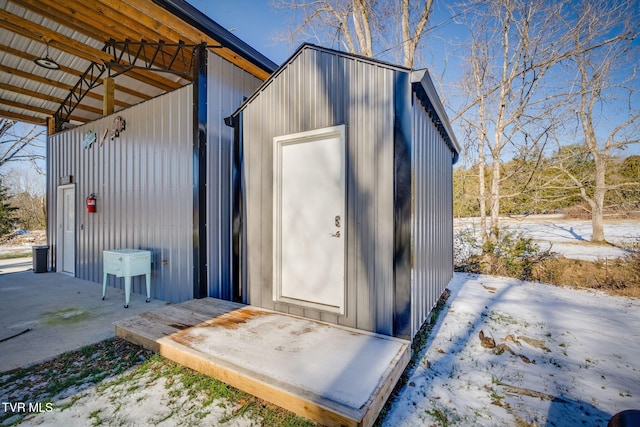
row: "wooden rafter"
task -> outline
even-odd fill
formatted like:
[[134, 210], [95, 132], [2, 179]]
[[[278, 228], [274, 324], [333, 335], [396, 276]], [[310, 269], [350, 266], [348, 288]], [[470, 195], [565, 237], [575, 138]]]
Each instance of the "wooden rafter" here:
[[[3, 105], [25, 110], [36, 112], [48, 117], [54, 114], [56, 108], [48, 108], [40, 107], [32, 105], [28, 105], [20, 102], [7, 100], [5, 99], [0, 99], [0, 105]], [[71, 115], [69, 119], [77, 122], [85, 122], [89, 120], [88, 118], [75, 115]]]
[[[224, 33], [222, 29], [193, 10], [165, 0], [4, 0], [8, 3], [0, 12], [0, 110], [7, 117], [42, 125], [45, 116], [55, 115], [58, 121], [86, 122], [102, 116], [103, 112], [96, 101], [102, 101], [104, 94], [96, 87], [103, 85], [106, 77], [115, 77], [115, 91], [114, 102], [118, 109], [165, 92], [172, 91], [190, 82], [193, 51], [183, 47], [207, 44], [212, 52], [260, 79], [266, 79], [269, 73], [261, 67], [272, 68], [270, 62]], [[60, 66], [58, 71], [45, 73], [34, 62], [46, 53]], [[151, 47], [140, 55], [132, 54], [130, 49], [147, 44]], [[87, 71], [98, 66], [99, 72], [91, 74], [91, 82], [87, 86]], [[74, 105], [58, 97], [65, 90]], [[105, 43], [112, 40], [117, 42], [110, 47]], [[61, 109], [65, 109], [64, 117], [57, 113]], [[127, 77], [118, 77], [118, 73], [125, 73]], [[124, 49], [129, 49], [124, 55], [120, 55]]]
[[[181, 35], [184, 40], [191, 40], [197, 44], [203, 42], [210, 46], [221, 46], [220, 42], [216, 40], [176, 17], [166, 10], [150, 1], [130, 0], [103, 0], [100, 2], [131, 16], [140, 16], [142, 20], [151, 17], [154, 22], [162, 24], [157, 31], [168, 40], [176, 40], [175, 34]], [[232, 63], [246, 70], [253, 75], [263, 80], [267, 79], [270, 74], [260, 68], [246, 59], [241, 57], [231, 50], [226, 48], [215, 49], [215, 54], [220, 56]], [[150, 22], [142, 21], [145, 26], [150, 24]]]
[[[60, 104], [64, 101], [63, 99], [49, 95], [15, 86], [6, 84], [0, 84], [0, 89], [6, 90], [20, 94], [39, 99], [41, 99]], [[92, 113], [100, 115], [102, 114], [102, 109], [93, 107], [87, 105], [81, 104], [76, 108]]]
[[[65, 0], [61, 2], [50, 0], [9, 0], [24, 8], [47, 18], [100, 42], [105, 42], [111, 39], [124, 41], [128, 39], [135, 41], [144, 39], [155, 43], [163, 37], [149, 26], [141, 26], [139, 21], [140, 17], [132, 17], [117, 13], [111, 9], [106, 7], [90, 8], [83, 7], [83, 3], [72, 0]], [[100, 25], [88, 24], [91, 22], [100, 23]], [[180, 40], [176, 39], [168, 42], [173, 43]], [[154, 27], [161, 24], [153, 23]]]
[[[30, 80], [49, 85], [50, 86], [69, 91], [73, 90], [75, 88], [73, 86], [54, 80], [13, 68], [8, 67], [0, 64], [0, 71], [20, 77], [25, 79]], [[99, 94], [89, 92], [85, 95], [98, 101], [102, 101], [102, 96]], [[130, 104], [120, 101], [116, 101], [115, 104], [121, 107], [125, 108], [130, 106]]]
[[[0, 51], [5, 52], [20, 58], [25, 59], [31, 62], [35, 61], [38, 57], [38, 56], [10, 47], [0, 43]], [[131, 88], [121, 85], [116, 84], [115, 90], [134, 96], [143, 100], [150, 99], [149, 95]], [[60, 71], [77, 77], [81, 76], [84, 72], [62, 65], [60, 67]], [[99, 79], [99, 83], [102, 84], [102, 79]]]
[[[0, 27], [4, 28], [15, 33], [27, 38], [41, 42], [48, 39], [50, 46], [62, 51], [81, 58], [91, 62], [107, 62], [112, 58], [109, 54], [101, 50], [93, 48], [87, 45], [42, 26], [34, 23], [4, 10], [0, 10]], [[165, 91], [175, 90], [181, 86], [180, 84], [150, 72], [142, 70], [137, 70], [130, 73], [129, 76]]]
[[37, 117], [12, 112], [0, 109], [0, 117], [19, 121], [27, 123], [35, 124], [40, 125], [46, 125], [46, 119], [44, 119]]

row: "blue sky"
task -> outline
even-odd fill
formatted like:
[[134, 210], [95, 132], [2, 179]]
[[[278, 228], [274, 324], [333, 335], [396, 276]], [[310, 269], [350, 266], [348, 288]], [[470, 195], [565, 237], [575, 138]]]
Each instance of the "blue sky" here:
[[[292, 17], [287, 11], [273, 7], [270, 0], [233, 0], [229, 1], [213, 0], [186, 0], [190, 3], [225, 28], [266, 56], [276, 63], [281, 64], [295, 51], [301, 42], [276, 41], [277, 32], [286, 32]], [[436, 1], [428, 27], [432, 29], [425, 38], [427, 48], [422, 50], [424, 57], [417, 57], [415, 68], [427, 67], [436, 80], [444, 84], [438, 88], [441, 98], [446, 98], [448, 93], [455, 93], [448, 90], [447, 85], [457, 84], [461, 76], [464, 60], [452, 46], [457, 45], [463, 46], [466, 35], [465, 27], [454, 23], [451, 18], [451, 12], [445, 2]], [[640, 144], [635, 144], [625, 149], [625, 155], [640, 154]], [[379, 57], [379, 59], [396, 63], [391, 57]], [[454, 124], [454, 131], [462, 137], [462, 131]], [[318, 40], [304, 40], [318, 44]], [[325, 46], [340, 49], [341, 46]]]
[[[297, 48], [301, 42], [274, 41], [277, 32], [286, 32], [292, 17], [287, 11], [275, 8], [269, 0], [236, 0], [230, 1], [186, 0], [191, 4], [222, 26], [250, 45], [276, 63], [280, 64], [288, 58]], [[434, 12], [429, 22], [429, 27], [438, 26], [437, 30], [430, 34], [434, 42], [429, 49], [430, 58], [425, 58], [425, 62], [417, 66], [434, 66], [434, 57], [442, 57], [442, 43], [438, 43], [438, 37], [443, 36], [452, 38], [458, 38], [461, 29], [450, 21], [451, 14], [443, 2], [434, 2]], [[313, 43], [318, 44], [317, 40], [304, 40]], [[339, 48], [338, 46], [324, 46], [326, 47]], [[390, 58], [379, 58], [386, 60]]]
[[283, 29], [288, 18], [284, 11], [278, 10], [271, 6], [269, 1], [243, 0], [220, 1], [200, 0], [187, 0], [191, 4], [222, 26], [279, 65], [290, 56], [297, 46], [289, 46], [287, 42], [274, 43], [271, 38], [277, 31]]

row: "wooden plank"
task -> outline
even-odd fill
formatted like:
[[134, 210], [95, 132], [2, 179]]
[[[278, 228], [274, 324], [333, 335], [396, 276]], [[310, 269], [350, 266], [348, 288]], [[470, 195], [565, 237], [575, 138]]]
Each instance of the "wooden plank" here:
[[16, 113], [0, 109], [0, 117], [19, 121], [43, 126], [46, 125], [46, 118], [41, 118], [23, 114]]
[[315, 401], [308, 393], [301, 389], [294, 392], [275, 386], [273, 380], [256, 378], [252, 373], [248, 373], [238, 366], [229, 366], [218, 360], [212, 360], [205, 355], [190, 348], [174, 342], [167, 338], [158, 341], [160, 355], [182, 365], [215, 378], [231, 386], [300, 415], [304, 416], [327, 426], [358, 426], [360, 421], [363, 417], [360, 411], [345, 407], [337, 408], [334, 402], [327, 401], [323, 403]]
[[[169, 39], [176, 39], [175, 33], [180, 34], [183, 39], [192, 40], [197, 43], [204, 42], [211, 46], [221, 46], [220, 42], [216, 40], [185, 22], [181, 20], [166, 10], [152, 2], [142, 0], [101, 0], [102, 3], [124, 13], [125, 11], [132, 16], [147, 17], [151, 17], [156, 23], [154, 29]], [[212, 52], [262, 80], [266, 80], [270, 74], [245, 58], [237, 54], [230, 49], [226, 48], [212, 49]]]
[[[35, 98], [41, 99], [60, 104], [65, 101], [63, 99], [19, 87], [7, 84], [0, 84], [0, 89], [6, 90], [14, 92]], [[77, 106], [77, 109], [90, 112], [101, 116], [102, 112], [101, 109], [82, 104]]]
[[150, 312], [159, 317], [153, 317], [158, 321], [163, 322], [164, 324], [172, 326], [179, 330], [185, 329], [202, 323], [212, 318], [206, 314], [192, 310], [181, 304], [176, 305], [169, 305], [156, 312]]
[[[44, 39], [49, 41], [50, 46], [62, 51], [89, 61], [98, 63], [111, 61], [112, 56], [106, 52], [91, 47], [76, 40], [39, 25], [6, 11], [0, 9], [0, 27], [27, 38], [40, 42]], [[181, 87], [180, 84], [166, 78], [157, 75], [151, 71], [141, 70], [132, 70], [127, 74], [131, 77], [165, 91], [170, 91]]]
[[104, 91], [103, 100], [103, 115], [108, 115], [114, 113], [115, 101], [115, 86], [114, 79], [109, 77], [103, 80], [104, 85], [103, 87]]
[[190, 309], [198, 311], [204, 314], [210, 314], [211, 316], [223, 314], [227, 312], [247, 307], [245, 304], [236, 303], [228, 301], [212, 298], [205, 298], [201, 299], [193, 299], [179, 304]]
[[[26, 60], [32, 62], [40, 57], [27, 52], [21, 51], [0, 43], [0, 51], [2, 51]], [[136, 97], [145, 100], [150, 98], [150, 96], [137, 90], [116, 84], [115, 88], [116, 90]], [[80, 71], [60, 64], [60, 71], [78, 77], [82, 76], [85, 70]], [[103, 78], [97, 80], [99, 84], [103, 84]]]
[[408, 340], [402, 351], [398, 353], [396, 357], [390, 364], [387, 370], [381, 378], [379, 385], [372, 395], [370, 400], [366, 405], [367, 409], [361, 423], [362, 426], [372, 426], [375, 422], [382, 409], [409, 363], [411, 358], [411, 347]]
[[[0, 65], [0, 71], [26, 79], [34, 81], [68, 91], [74, 90], [74, 86], [33, 74], [34, 73], [27, 72], [13, 68], [7, 67], [1, 64]], [[102, 101], [103, 97], [98, 94], [91, 92], [89, 92], [84, 95], [93, 99]], [[130, 104], [120, 101], [114, 101], [116, 105], [126, 108], [131, 106]]]
[[160, 350], [156, 340], [166, 335], [169, 335], [177, 330], [161, 323], [157, 323], [151, 318], [140, 316], [125, 319], [114, 323], [115, 327], [115, 335], [128, 341], [132, 342], [157, 353]]
[[[409, 341], [297, 317], [263, 309], [211, 298], [205, 298], [168, 306], [127, 319], [116, 323], [116, 335], [150, 349], [171, 360], [207, 375], [214, 377], [227, 384], [324, 425], [372, 426], [410, 359], [410, 345]], [[257, 317], [270, 315], [289, 318], [284, 323], [312, 322], [320, 327], [333, 328], [348, 331], [350, 336], [374, 337], [395, 343], [387, 357], [393, 357], [384, 370], [370, 396], [362, 396], [367, 400], [359, 409], [332, 399], [330, 393], [325, 396], [313, 392], [313, 387], [289, 384], [277, 372], [255, 370], [254, 366], [243, 366], [234, 359], [206, 353], [191, 346], [189, 336], [195, 328], [223, 327], [231, 333], [235, 330], [242, 331], [242, 325]]]
[[[58, 1], [52, 0], [11, 0], [28, 10], [50, 19], [73, 30], [97, 40], [105, 41], [111, 39], [118, 41], [130, 40], [135, 41], [146, 40], [153, 43], [162, 40], [168, 43], [177, 43], [181, 38], [168, 39], [162, 36], [153, 29], [161, 23], [143, 23], [148, 17], [136, 15], [129, 16], [123, 13], [119, 13], [99, 3], [90, 8], [85, 7], [83, 1], [71, 0]], [[161, 61], [157, 58], [156, 64], [160, 65]], [[178, 71], [186, 71], [185, 66]], [[173, 48], [167, 48], [167, 51], [172, 52]], [[188, 45], [190, 41], [185, 41]]]

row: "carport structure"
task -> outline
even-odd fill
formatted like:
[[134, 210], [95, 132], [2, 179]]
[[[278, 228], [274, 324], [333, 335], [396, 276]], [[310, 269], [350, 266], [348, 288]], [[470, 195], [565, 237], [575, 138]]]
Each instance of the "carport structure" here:
[[178, 0], [0, 0], [0, 117], [41, 125], [49, 124], [49, 135], [70, 125], [83, 124], [189, 84], [197, 73], [194, 53], [202, 46], [261, 80], [265, 80], [276, 65], [184, 1]]
[[[231, 201], [229, 188], [233, 132], [222, 122], [276, 67], [277, 65], [183, 0], [0, 0], [0, 117], [47, 126], [47, 186], [49, 267], [87, 280], [102, 280], [102, 250], [127, 247], [152, 250], [154, 297], [175, 302], [206, 296], [230, 298], [226, 290], [207, 289], [229, 283], [225, 255], [231, 243], [219, 237], [229, 233], [231, 214], [224, 211]], [[107, 134], [119, 116], [129, 121], [128, 132], [109, 145]], [[94, 215], [86, 215], [83, 202], [91, 194], [98, 194], [98, 209]], [[89, 133], [93, 136], [100, 148], [88, 149], [82, 144]], [[63, 229], [70, 237], [62, 237], [62, 219], [73, 216], [73, 223]], [[154, 214], [139, 220], [142, 210], [138, 203]], [[221, 247], [207, 247], [208, 242], [219, 242]], [[206, 193], [207, 184], [215, 193]]]

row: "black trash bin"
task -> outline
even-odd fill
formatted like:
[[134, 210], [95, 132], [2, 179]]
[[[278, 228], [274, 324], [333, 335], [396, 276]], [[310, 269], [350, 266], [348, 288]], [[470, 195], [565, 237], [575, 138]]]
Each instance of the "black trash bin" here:
[[48, 254], [49, 246], [32, 246], [33, 269], [34, 273], [42, 273], [47, 272], [48, 262]]

